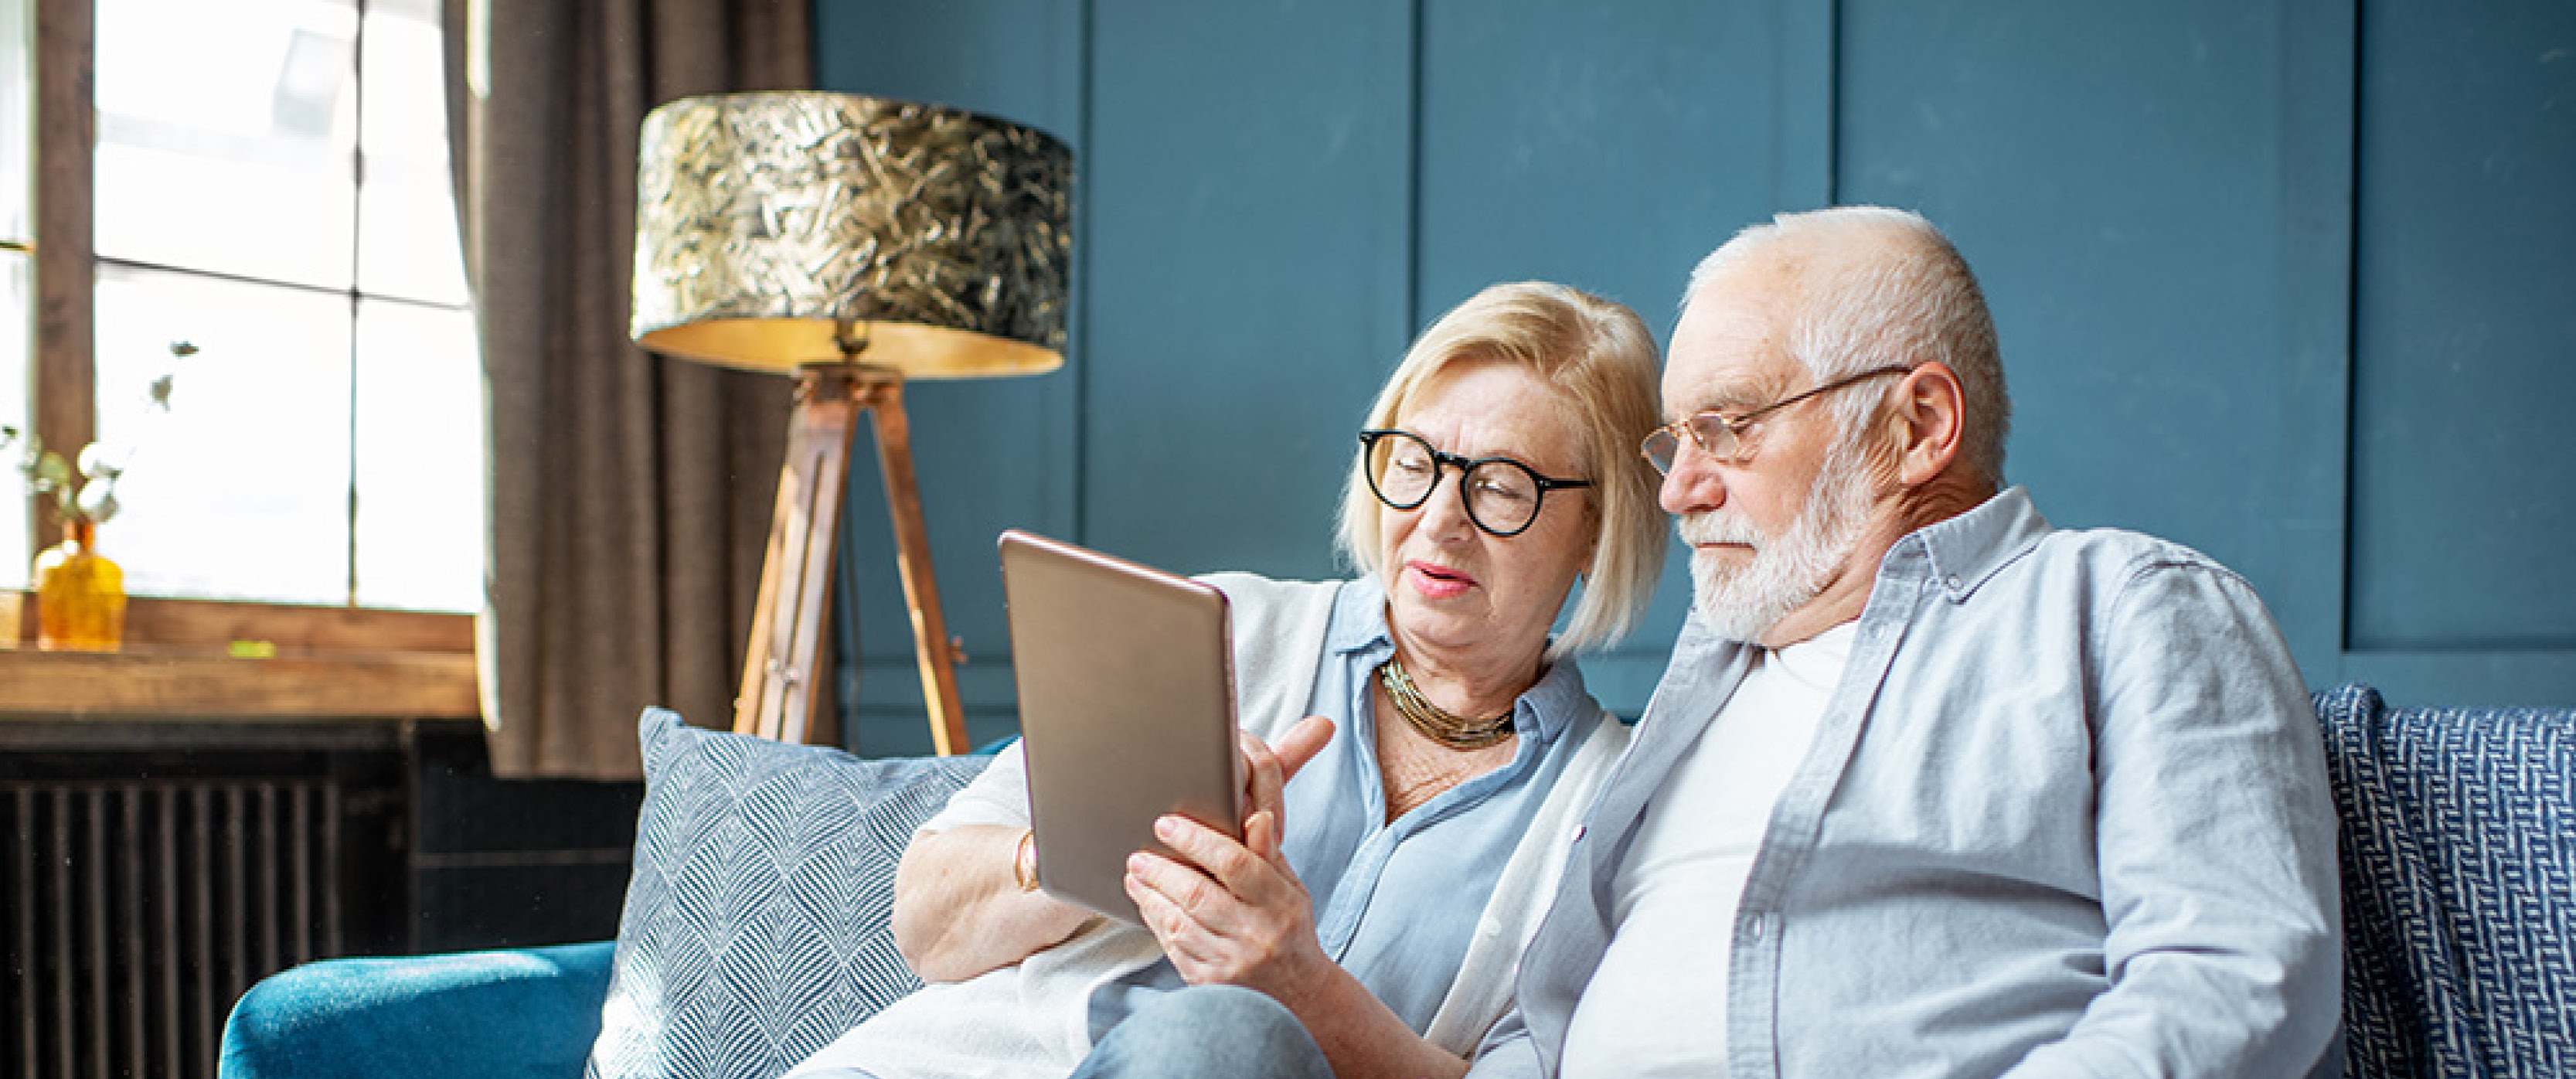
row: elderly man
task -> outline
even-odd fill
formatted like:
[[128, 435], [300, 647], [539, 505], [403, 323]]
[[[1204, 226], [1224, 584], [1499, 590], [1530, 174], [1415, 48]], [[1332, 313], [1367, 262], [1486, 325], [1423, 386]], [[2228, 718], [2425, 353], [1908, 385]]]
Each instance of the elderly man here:
[[1744, 231], [1700, 265], [1672, 341], [1662, 388], [1669, 425], [1644, 440], [1691, 554], [1696, 603], [1627, 761], [1604, 790], [1520, 971], [1519, 1010], [1486, 1040], [1475, 1074], [1822, 1076], [2238, 1076], [2267, 1079], [2339, 1072], [2340, 940], [2333, 819], [2312, 710], [2274, 626], [2248, 583], [2195, 551], [2127, 532], [2051, 530], [2019, 488], [1998, 492], [2008, 409], [1992, 323], [1969, 268], [1928, 222], [1894, 210], [1843, 207]]
[[[1595, 803], [1518, 970], [1518, 1008], [1483, 1040], [1472, 1075], [1590, 1077], [2332, 1076], [2339, 1071], [2340, 942], [2333, 820], [2316, 729], [2298, 673], [2248, 583], [2195, 551], [2128, 532], [2055, 530], [2000, 476], [2008, 410], [1992, 324], [1972, 274], [1949, 243], [1919, 216], [1875, 208], [1837, 208], [1750, 228], [1712, 254], [1693, 276], [1662, 380], [1668, 424], [1643, 441], [1692, 556], [1695, 606], [1628, 754]], [[1176, 1002], [1193, 1026], [1260, 1059], [1223, 1074], [1322, 1074], [1265, 1002], [1212, 993]]]

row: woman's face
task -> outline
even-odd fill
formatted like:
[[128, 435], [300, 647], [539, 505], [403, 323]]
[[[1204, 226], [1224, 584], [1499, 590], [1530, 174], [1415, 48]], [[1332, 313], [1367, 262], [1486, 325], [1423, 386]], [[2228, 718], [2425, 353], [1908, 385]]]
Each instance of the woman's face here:
[[[1481, 531], [1466, 514], [1457, 469], [1446, 467], [1427, 501], [1408, 511], [1380, 505], [1383, 540], [1380, 552], [1389, 601], [1389, 620], [1400, 641], [1413, 648], [1490, 650], [1503, 657], [1524, 650], [1533, 658], [1592, 552], [1596, 515], [1593, 489], [1557, 489], [1543, 494], [1537, 516], [1525, 531], [1506, 538]], [[1425, 384], [1393, 426], [1418, 435], [1437, 450], [1472, 460], [1498, 456], [1512, 459], [1549, 478], [1590, 480], [1572, 402], [1519, 365], [1489, 361], [1454, 361]]]

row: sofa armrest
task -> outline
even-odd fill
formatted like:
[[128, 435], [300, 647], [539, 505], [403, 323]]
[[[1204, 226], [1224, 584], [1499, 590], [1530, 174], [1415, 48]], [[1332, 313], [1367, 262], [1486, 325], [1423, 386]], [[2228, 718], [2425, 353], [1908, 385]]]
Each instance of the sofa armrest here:
[[2567, 961], [2567, 943], [2576, 936], [2576, 767], [2576, 708], [2388, 708], [2368, 686], [2350, 685], [2315, 696], [2338, 813], [2345, 942], [2346, 1075], [2355, 1078], [2576, 1075], [2575, 967]]
[[306, 964], [261, 980], [238, 1002], [225, 1026], [219, 1075], [224, 1079], [283, 1079], [507, 1077], [578, 1079], [601, 1025], [615, 944], [606, 942], [408, 957], [334, 959]]

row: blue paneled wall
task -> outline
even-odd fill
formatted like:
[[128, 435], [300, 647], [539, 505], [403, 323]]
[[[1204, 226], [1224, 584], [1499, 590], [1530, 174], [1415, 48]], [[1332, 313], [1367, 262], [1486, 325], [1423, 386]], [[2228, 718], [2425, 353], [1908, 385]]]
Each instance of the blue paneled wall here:
[[[1067, 368], [1035, 379], [913, 387], [913, 434], [948, 618], [971, 656], [960, 677], [978, 739], [1012, 730], [1011, 687], [993, 535], [1018, 525], [1180, 569], [1333, 575], [1332, 516], [1358, 416], [1415, 329], [1486, 282], [1556, 278], [1629, 302], [1666, 331], [1688, 266], [1738, 228], [1777, 211], [1860, 200], [1917, 208], [1949, 231], [1981, 274], [1998, 315], [2018, 418], [2008, 470], [2060, 525], [2137, 527], [2198, 546], [2245, 573], [2270, 601], [2312, 684], [2367, 678], [2401, 702], [2576, 703], [2576, 481], [2576, 6], [2539, 0], [2452, 6], [2186, 0], [2112, 10], [2040, 0], [1275, 0], [949, 0], [940, 4], [815, 0], [823, 88], [943, 102], [1038, 124], [1073, 144], [1081, 172], [1074, 338]], [[916, 752], [928, 746], [876, 476], [859, 468], [842, 567], [845, 732], [862, 753]], [[1586, 661], [1588, 680], [1614, 709], [1641, 709], [1687, 597], [1676, 563], [1647, 629], [1622, 651]]]

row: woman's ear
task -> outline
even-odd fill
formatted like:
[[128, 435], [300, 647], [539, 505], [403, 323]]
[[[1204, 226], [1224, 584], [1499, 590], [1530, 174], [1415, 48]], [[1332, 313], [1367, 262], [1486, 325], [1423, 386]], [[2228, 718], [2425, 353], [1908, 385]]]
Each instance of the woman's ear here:
[[1906, 488], [1918, 488], [1947, 472], [1960, 455], [1966, 419], [1964, 392], [1956, 373], [1940, 361], [1929, 361], [1912, 368], [1901, 384], [1901, 392], [1891, 411], [1890, 421], [1895, 441], [1894, 469], [1899, 483]]

